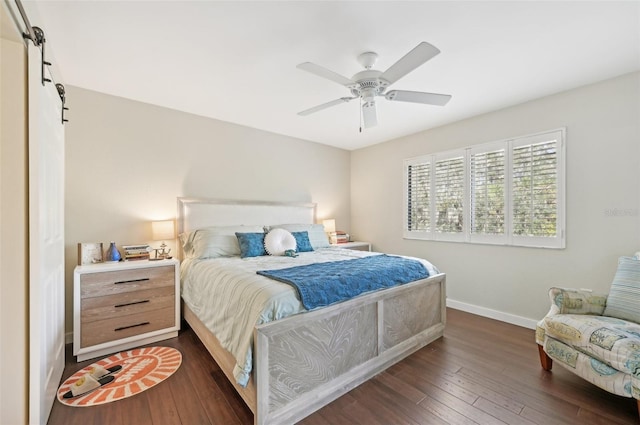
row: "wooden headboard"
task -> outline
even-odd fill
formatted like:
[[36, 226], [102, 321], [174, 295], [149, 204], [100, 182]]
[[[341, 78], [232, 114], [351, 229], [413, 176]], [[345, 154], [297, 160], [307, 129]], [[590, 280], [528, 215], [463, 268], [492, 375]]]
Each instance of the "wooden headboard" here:
[[177, 221], [177, 228], [178, 234], [209, 226], [254, 225], [269, 225], [293, 223], [316, 223], [316, 203], [286, 203], [254, 201], [220, 200], [213, 199], [180, 197], [176, 200], [178, 204]]

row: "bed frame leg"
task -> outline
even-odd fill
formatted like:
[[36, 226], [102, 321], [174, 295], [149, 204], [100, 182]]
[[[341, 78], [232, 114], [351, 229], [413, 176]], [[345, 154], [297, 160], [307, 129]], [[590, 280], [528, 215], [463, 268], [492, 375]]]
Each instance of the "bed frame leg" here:
[[[550, 371], [552, 368], [552, 364], [553, 364], [552, 360], [547, 354], [544, 350], [542, 346], [538, 344], [538, 348], [541, 366], [546, 371]], [[640, 407], [640, 400], [639, 402], [639, 409]]]

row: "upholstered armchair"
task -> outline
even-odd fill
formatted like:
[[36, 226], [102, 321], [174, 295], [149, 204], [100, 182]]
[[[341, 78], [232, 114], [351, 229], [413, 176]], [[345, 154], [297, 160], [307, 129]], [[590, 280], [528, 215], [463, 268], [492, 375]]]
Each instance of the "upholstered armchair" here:
[[608, 295], [593, 293], [587, 290], [551, 288], [549, 294], [551, 301], [550, 311], [537, 325], [536, 334], [541, 364], [544, 370], [551, 371], [553, 359], [565, 368], [606, 391], [622, 396], [636, 399], [640, 410], [640, 261], [635, 257], [622, 257], [619, 261], [617, 272]]

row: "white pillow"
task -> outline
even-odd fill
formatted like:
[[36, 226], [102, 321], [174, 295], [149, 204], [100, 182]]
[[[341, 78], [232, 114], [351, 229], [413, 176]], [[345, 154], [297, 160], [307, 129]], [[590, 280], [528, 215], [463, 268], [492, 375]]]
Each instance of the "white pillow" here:
[[294, 236], [288, 231], [284, 229], [277, 228], [272, 230], [265, 236], [264, 241], [265, 250], [269, 255], [276, 256], [283, 256], [286, 250], [296, 250], [296, 241]]
[[263, 232], [263, 226], [240, 225], [238, 226], [216, 226], [199, 229], [188, 233], [181, 234], [180, 239], [183, 248], [184, 258], [193, 258], [200, 259], [235, 256], [240, 256], [240, 247], [235, 233], [259, 233]]
[[319, 248], [329, 247], [329, 241], [323, 225], [321, 224], [281, 224], [270, 226], [270, 229], [275, 229], [279, 228], [284, 229], [290, 232], [300, 232], [307, 231], [310, 243], [313, 249], [316, 250]]

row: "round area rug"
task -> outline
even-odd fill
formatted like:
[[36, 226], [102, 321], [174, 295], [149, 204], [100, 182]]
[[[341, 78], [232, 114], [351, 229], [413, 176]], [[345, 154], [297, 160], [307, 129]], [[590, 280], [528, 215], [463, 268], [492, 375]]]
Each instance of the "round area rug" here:
[[[112, 402], [135, 395], [158, 384], [173, 374], [181, 366], [182, 356], [178, 350], [168, 347], [150, 347], [146, 348], [139, 348], [119, 353], [101, 360], [78, 371], [66, 380], [59, 388], [57, 392], [57, 399], [63, 404], [76, 407], [87, 407]], [[71, 398], [63, 398], [64, 394], [68, 392], [75, 382], [89, 372], [94, 365], [100, 365], [106, 369], [120, 364], [123, 368], [113, 374], [114, 380], [109, 383], [86, 394]]]

